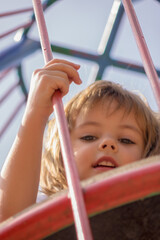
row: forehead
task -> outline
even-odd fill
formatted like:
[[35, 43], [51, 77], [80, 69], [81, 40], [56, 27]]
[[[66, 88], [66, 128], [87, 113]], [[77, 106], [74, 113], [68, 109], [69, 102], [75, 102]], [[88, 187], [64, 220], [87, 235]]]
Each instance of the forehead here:
[[76, 126], [88, 121], [90, 122], [95, 121], [100, 121], [103, 119], [109, 119], [109, 118], [113, 119], [112, 116], [113, 116], [117, 123], [123, 120], [123, 122], [126, 121], [124, 122], [130, 121], [128, 122], [135, 124], [133, 125], [138, 125], [133, 111], [128, 112], [124, 107], [118, 107], [116, 101], [113, 101], [109, 104], [105, 104], [99, 103], [95, 104], [89, 108], [84, 110], [82, 109], [78, 115], [76, 119], [75, 124]]

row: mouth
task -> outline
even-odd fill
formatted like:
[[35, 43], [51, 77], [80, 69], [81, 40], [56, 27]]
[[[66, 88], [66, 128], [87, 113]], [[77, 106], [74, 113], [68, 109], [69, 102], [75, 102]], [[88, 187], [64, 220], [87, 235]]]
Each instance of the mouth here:
[[98, 169], [102, 169], [106, 170], [113, 169], [117, 167], [118, 167], [118, 166], [115, 160], [111, 157], [104, 157], [100, 158], [94, 165], [93, 163], [93, 168]]

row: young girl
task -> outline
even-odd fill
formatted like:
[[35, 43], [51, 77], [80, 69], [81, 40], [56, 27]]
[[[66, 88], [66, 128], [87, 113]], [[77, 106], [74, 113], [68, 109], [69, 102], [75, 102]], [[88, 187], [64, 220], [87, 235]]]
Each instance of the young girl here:
[[[145, 104], [138, 96], [124, 89], [120, 85], [105, 81], [97, 81], [77, 95], [69, 102], [65, 109], [66, 116], [70, 133], [74, 156], [77, 166], [80, 180], [88, 178], [104, 171], [110, 170], [141, 159], [153, 155], [160, 153], [160, 126], [158, 118]], [[42, 150], [43, 136], [46, 124], [49, 116], [52, 112], [52, 99], [55, 91], [59, 88], [63, 95], [67, 94], [69, 88], [69, 84], [73, 81], [77, 84], [81, 83], [78, 73], [79, 65], [63, 60], [52, 60], [42, 69], [36, 70], [33, 75], [27, 104], [21, 126], [12, 148], [3, 167], [1, 175], [1, 191], [0, 195], [1, 211], [1, 220], [5, 219], [36, 202], [37, 193], [40, 179], [40, 185], [43, 192], [48, 195], [52, 194], [63, 189], [67, 188], [65, 173], [61, 153], [59, 140], [55, 120], [50, 120], [47, 129], [47, 137], [43, 155], [41, 158]], [[41, 165], [41, 159], [42, 157], [42, 168]]]

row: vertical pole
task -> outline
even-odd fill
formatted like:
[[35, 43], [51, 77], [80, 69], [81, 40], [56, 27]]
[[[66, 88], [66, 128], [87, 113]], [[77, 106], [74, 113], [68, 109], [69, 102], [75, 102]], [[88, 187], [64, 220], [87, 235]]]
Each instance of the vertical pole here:
[[[79, 240], [92, 240], [92, 235], [86, 211], [84, 200], [76, 166], [73, 155], [72, 147], [71, 146], [69, 133], [65, 116], [60, 92], [57, 92], [54, 97], [54, 111], [57, 125], [61, 144], [63, 158], [66, 174], [68, 185], [71, 201], [74, 219], [76, 228], [77, 236]], [[40, 0], [33, 0], [33, 4], [34, 10], [39, 32], [42, 49], [44, 57], [46, 63], [52, 59], [52, 53], [49, 41], [47, 30], [43, 13], [42, 5]]]
[[122, 0], [125, 10], [126, 13], [130, 22], [131, 27], [141, 56], [143, 62], [144, 68], [149, 80], [155, 96], [159, 110], [160, 108], [160, 82], [156, 71], [151, 57], [144, 37], [139, 23], [134, 9], [131, 0]]

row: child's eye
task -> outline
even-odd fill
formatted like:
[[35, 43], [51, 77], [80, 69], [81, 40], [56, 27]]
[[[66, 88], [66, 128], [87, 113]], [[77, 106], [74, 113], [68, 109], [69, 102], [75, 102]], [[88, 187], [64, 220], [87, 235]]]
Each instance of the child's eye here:
[[131, 140], [127, 138], [122, 138], [118, 140], [120, 141], [120, 142], [124, 144], [134, 144], [136, 143]]
[[93, 141], [97, 139], [97, 137], [91, 135], [87, 135], [82, 137], [79, 139], [86, 141]]

